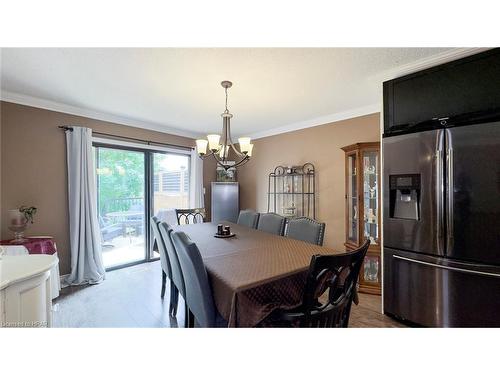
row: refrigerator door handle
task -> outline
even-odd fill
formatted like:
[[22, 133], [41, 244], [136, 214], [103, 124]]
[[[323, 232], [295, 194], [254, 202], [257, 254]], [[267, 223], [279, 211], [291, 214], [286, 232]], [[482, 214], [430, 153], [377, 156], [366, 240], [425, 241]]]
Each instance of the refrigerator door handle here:
[[454, 205], [454, 181], [453, 158], [453, 148], [451, 132], [447, 128], [446, 133], [446, 158], [447, 180], [447, 187], [446, 191], [447, 195], [446, 219], [447, 233], [447, 249], [449, 250], [453, 249], [454, 241], [454, 223], [453, 219], [454, 211], [453, 213]]
[[462, 268], [455, 267], [436, 264], [424, 261], [414, 259], [400, 256], [392, 254], [393, 258], [400, 260], [407, 261], [412, 263], [416, 263], [436, 268], [444, 269], [454, 271], [472, 274], [488, 276], [499, 277], [500, 279], [500, 274], [496, 273], [480, 271], [471, 270]]
[[439, 130], [437, 137], [435, 156], [435, 169], [436, 173], [435, 178], [435, 192], [436, 210], [437, 232], [437, 250], [439, 255], [444, 255], [444, 215], [443, 211], [444, 201], [444, 195], [443, 180], [444, 178], [443, 167], [444, 130]]

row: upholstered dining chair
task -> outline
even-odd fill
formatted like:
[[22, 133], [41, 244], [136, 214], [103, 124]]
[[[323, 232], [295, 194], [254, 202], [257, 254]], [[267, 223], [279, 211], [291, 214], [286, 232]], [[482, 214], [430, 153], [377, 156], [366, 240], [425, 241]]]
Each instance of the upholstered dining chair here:
[[[171, 307], [169, 310], [170, 315], [175, 317], [177, 310], [179, 294], [183, 297], [184, 301], [186, 300], [185, 295], [185, 289], [184, 280], [178, 257], [171, 238], [172, 228], [165, 222], [160, 222], [158, 226], [161, 235], [164, 242], [166, 251], [170, 260], [171, 272]], [[188, 316], [188, 309], [186, 303], [185, 314], [185, 323], [187, 326]]]
[[190, 311], [188, 327], [194, 327], [196, 321], [200, 327], [208, 328], [211, 327], [227, 327], [227, 323], [219, 314], [215, 306], [211, 287], [209, 282], [208, 275], [199, 250], [196, 244], [183, 232], [174, 231], [171, 234], [172, 241], [176, 250], [184, 277], [186, 296], [186, 302]]
[[259, 230], [278, 235], [283, 236], [284, 234], [285, 226], [286, 222], [286, 218], [282, 216], [275, 213], [261, 213], [259, 217], [257, 228]]
[[367, 240], [362, 246], [355, 250], [344, 254], [326, 255], [314, 255], [311, 260], [304, 291], [302, 305], [292, 310], [277, 310], [267, 319], [263, 322], [262, 326], [289, 327], [328, 328], [348, 328], [351, 307], [356, 290], [359, 273], [371, 241]]
[[166, 280], [167, 278], [171, 279], [172, 275], [170, 262], [168, 254], [165, 247], [165, 244], [159, 230], [159, 219], [154, 215], [151, 219], [151, 227], [153, 231], [153, 235], [159, 251], [160, 256], [160, 260], [162, 271], [162, 279], [161, 298], [164, 298], [166, 285]]
[[205, 208], [196, 208], [194, 209], [175, 209], [178, 225], [190, 224], [203, 223], [206, 217], [206, 213]]
[[321, 223], [306, 217], [299, 217], [301, 218], [292, 219], [288, 222], [285, 235], [287, 237], [307, 242], [321, 246], [323, 245], [323, 242], [325, 230], [325, 223]]
[[259, 213], [256, 212], [252, 210], [241, 210], [238, 217], [237, 222], [237, 224], [246, 226], [251, 228], [256, 229], [258, 224], [259, 218]]

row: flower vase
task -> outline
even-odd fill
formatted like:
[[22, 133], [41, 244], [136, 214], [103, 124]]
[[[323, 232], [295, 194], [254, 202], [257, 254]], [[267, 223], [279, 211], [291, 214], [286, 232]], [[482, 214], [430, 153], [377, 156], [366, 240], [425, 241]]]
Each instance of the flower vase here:
[[14, 233], [14, 239], [10, 242], [13, 244], [18, 244], [23, 243], [28, 241], [24, 237], [24, 231], [27, 229], [28, 221], [24, 214], [17, 209], [8, 211], [8, 229]]

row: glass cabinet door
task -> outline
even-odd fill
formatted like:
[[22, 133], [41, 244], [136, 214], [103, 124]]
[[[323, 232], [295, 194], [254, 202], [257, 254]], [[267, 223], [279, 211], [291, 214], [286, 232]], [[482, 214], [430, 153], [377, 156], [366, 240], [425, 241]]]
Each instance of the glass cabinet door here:
[[345, 221], [346, 240], [344, 244], [347, 251], [351, 251], [359, 247], [365, 242], [365, 238], [371, 242], [364, 260], [359, 277], [359, 292], [381, 295], [381, 266], [380, 245], [382, 233], [380, 227], [380, 159], [380, 142], [363, 142], [341, 147], [345, 153], [346, 195], [346, 216]]
[[363, 282], [368, 283], [378, 284], [381, 282], [380, 277], [380, 257], [373, 255], [366, 255], [363, 262], [362, 276]]
[[359, 225], [358, 227], [359, 214], [358, 203], [357, 180], [357, 155], [358, 154], [354, 153], [348, 156], [347, 167], [347, 178], [348, 180], [347, 195], [348, 225], [347, 232], [348, 230], [348, 240], [357, 243], [358, 241]]
[[371, 244], [379, 244], [379, 210], [378, 201], [379, 167], [379, 155], [378, 151], [363, 151], [363, 210], [364, 216], [363, 221], [364, 237], [369, 238]]

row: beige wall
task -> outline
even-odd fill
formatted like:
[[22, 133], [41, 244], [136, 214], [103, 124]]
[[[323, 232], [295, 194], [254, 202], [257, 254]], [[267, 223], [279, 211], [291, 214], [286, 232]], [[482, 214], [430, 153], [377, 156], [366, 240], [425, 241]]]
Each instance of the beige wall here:
[[[33, 205], [38, 208], [34, 223], [27, 231], [28, 235], [41, 234], [54, 236], [57, 242], [60, 259], [61, 274], [69, 273], [70, 269], [67, 190], [66, 155], [64, 131], [57, 128], [62, 125], [86, 126], [100, 132], [186, 146], [194, 146], [194, 140], [187, 138], [77, 116], [0, 101], [0, 110], [1, 148], [0, 152], [1, 186], [0, 212], [3, 217], [0, 237], [4, 239], [12, 237], [6, 225], [5, 215], [8, 209], [15, 208], [23, 204]], [[205, 183], [209, 183], [215, 176], [215, 167], [208, 161], [204, 177]], [[208, 199], [209, 188], [207, 188], [206, 207], [210, 210]]]
[[301, 165], [307, 162], [311, 162], [315, 165], [317, 173], [317, 219], [326, 223], [326, 229], [324, 245], [338, 249], [343, 248], [345, 233], [344, 225], [345, 199], [345, 163], [344, 154], [341, 147], [360, 142], [379, 141], [380, 135], [380, 126], [379, 113], [369, 115], [259, 139], [255, 140], [252, 160], [242, 167], [238, 175], [241, 190], [240, 203], [242, 209], [249, 208], [263, 212], [267, 212], [267, 195], [268, 175], [278, 165]]
[[2, 115], [3, 109], [2, 103], [0, 100], [0, 238], [1, 240], [3, 238], [2, 233], [2, 226], [3, 221], [2, 219], [3, 213], [2, 198], [1, 200], [2, 194], [2, 123], [3, 123], [2, 119]]
[[[195, 145], [192, 139], [41, 109], [4, 102], [0, 102], [0, 188], [1, 238], [11, 238], [5, 222], [6, 210], [30, 203], [39, 209], [33, 225], [27, 230], [27, 234], [42, 234], [53, 235], [57, 242], [60, 256], [61, 274], [69, 273], [70, 267], [67, 198], [66, 153], [64, 132], [58, 129], [59, 125], [85, 126], [101, 132], [187, 146]], [[237, 172], [241, 190], [240, 203], [242, 208], [253, 208], [265, 213], [267, 206], [267, 177], [277, 164], [291, 165], [313, 162], [318, 172], [317, 218], [327, 223], [325, 245], [340, 248], [344, 240], [344, 154], [340, 147], [357, 142], [379, 141], [379, 113], [256, 140], [253, 159]], [[209, 158], [204, 164], [205, 206], [210, 215], [210, 182], [215, 180], [215, 162]]]

